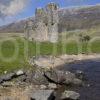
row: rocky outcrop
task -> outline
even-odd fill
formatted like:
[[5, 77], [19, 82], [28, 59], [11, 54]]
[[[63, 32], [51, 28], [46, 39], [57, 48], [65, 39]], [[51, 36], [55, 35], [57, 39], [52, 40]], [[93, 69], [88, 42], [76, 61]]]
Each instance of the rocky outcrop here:
[[[53, 90], [39, 90], [35, 91], [32, 91], [31, 95], [30, 96], [31, 99], [29, 100], [58, 100], [57, 97], [56, 92]], [[62, 96], [58, 99], [61, 100], [79, 100], [80, 96], [80, 94], [76, 92], [72, 91], [65, 90], [61, 95]]]
[[[38, 91], [33, 91], [30, 97], [32, 98], [29, 100], [57, 100], [56, 97], [56, 92], [55, 94], [54, 90], [36, 90]], [[72, 91], [66, 91], [68, 90], [64, 91], [61, 95], [61, 98], [58, 100], [79, 100], [80, 96], [80, 94], [76, 92]]]
[[[82, 81], [79, 76], [79, 74], [78, 72], [75, 76], [75, 74], [68, 71], [62, 71], [55, 69], [51, 69], [47, 70], [43, 69], [37, 69], [37, 70], [33, 72], [29, 72], [28, 74], [28, 72], [24, 72], [23, 70], [16, 71], [14, 74], [14, 72], [9, 74], [4, 75], [0, 77], [1, 83], [3, 83], [7, 81], [12, 81], [10, 80], [16, 79], [16, 82], [21, 82], [32, 83], [40, 85], [49, 85], [49, 83], [59, 84], [66, 85], [81, 85], [82, 83]], [[82, 78], [82, 75], [81, 76]]]
[[81, 85], [82, 83], [82, 81], [75, 76], [76, 75], [68, 71], [64, 72], [65, 71], [53, 70], [48, 70], [50, 71], [46, 71], [44, 74], [44, 75], [50, 82], [58, 84], [71, 85]]
[[[1, 80], [2, 78], [0, 85], [3, 87], [8, 87], [12, 88], [12, 87], [17, 85], [17, 88], [19, 85], [19, 87], [21, 86], [23, 87], [27, 86], [31, 86], [31, 84], [35, 87], [33, 88], [28, 88], [28, 91], [26, 93], [30, 99], [31, 100], [57, 100], [59, 99], [55, 99], [59, 97], [57, 95], [57, 91], [59, 88], [57, 87], [61, 86], [63, 89], [63, 86], [68, 86], [66, 87], [75, 86], [77, 85], [78, 86], [82, 85], [82, 81], [79, 76], [76, 75], [82, 74], [78, 71], [77, 74], [72, 73], [68, 71], [62, 71], [55, 69], [47, 69], [49, 70], [45, 69], [41, 68], [42, 69], [37, 69], [34, 71], [27, 71], [19, 70], [9, 74], [5, 74], [4, 76], [1, 76]], [[79, 99], [80, 95], [77, 93], [73, 91], [66, 90], [64, 93], [60, 93], [61, 95], [59, 100], [63, 100], [67, 99], [70, 100], [75, 100]], [[14, 79], [14, 83], [13, 81]]]
[[20, 71], [17, 71], [3, 75], [0, 76], [0, 83], [3, 83], [7, 81], [11, 81], [12, 79], [17, 78], [25, 74], [23, 70], [18, 70]]

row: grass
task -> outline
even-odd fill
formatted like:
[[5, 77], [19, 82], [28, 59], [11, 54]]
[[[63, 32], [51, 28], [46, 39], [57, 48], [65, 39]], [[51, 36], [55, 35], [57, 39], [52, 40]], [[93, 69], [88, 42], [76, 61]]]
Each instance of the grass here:
[[[78, 51], [80, 48], [78, 50], [78, 46], [77, 44], [74, 40], [67, 43], [64, 42], [63, 44], [60, 42], [53, 44], [54, 43], [45, 42], [41, 43], [31, 42], [25, 39], [17, 37], [13, 37], [13, 39], [15, 39], [17, 43], [17, 45], [19, 49], [18, 48], [18, 53], [16, 57], [11, 60], [12, 56], [14, 55], [14, 51], [17, 50], [17, 49], [14, 44], [15, 42], [13, 43], [10, 39], [3, 42], [2, 43], [2, 39], [1, 38], [0, 45], [0, 73], [3, 73], [5, 71], [9, 71], [7, 72], [14, 70], [24, 68], [29, 68], [27, 69], [31, 68], [31, 67], [28, 62], [28, 61], [32, 56], [41, 55], [53, 55], [57, 56], [55, 55], [66, 54], [64, 53], [68, 54], [72, 54], [85, 53], [87, 53], [85, 54], [90, 53], [90, 49], [86, 49], [90, 47], [91, 48], [91, 52], [94, 53], [100, 53], [100, 41], [95, 41], [90, 45], [88, 45], [88, 42], [83, 42], [81, 43], [80, 41], [80, 45], [81, 49], [82, 50]], [[40, 51], [39, 53], [39, 49], [40, 47]], [[3, 55], [3, 59], [2, 57]], [[25, 49], [26, 48], [28, 49]]]

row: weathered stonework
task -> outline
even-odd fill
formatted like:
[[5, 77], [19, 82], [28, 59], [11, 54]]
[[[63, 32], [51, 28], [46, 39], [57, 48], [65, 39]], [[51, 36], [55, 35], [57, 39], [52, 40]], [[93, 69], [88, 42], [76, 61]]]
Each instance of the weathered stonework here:
[[57, 4], [52, 3], [48, 4], [46, 8], [47, 12], [48, 20], [48, 30], [49, 40], [52, 42], [57, 42], [58, 38], [58, 25], [59, 21], [58, 14], [58, 6], [56, 5]]
[[27, 22], [25, 26], [25, 37], [30, 40], [32, 40], [34, 36], [34, 33], [33, 24], [32, 20], [31, 20]]
[[38, 8], [40, 9], [36, 9], [35, 18], [36, 23], [36, 27], [35, 31], [36, 33], [34, 39], [34, 40], [41, 41], [47, 41], [48, 39], [47, 34], [48, 36], [48, 33], [47, 28], [48, 28], [46, 24], [47, 23], [46, 20], [46, 14], [43, 8]]
[[25, 30], [26, 34], [26, 38], [30, 40], [40, 41], [41, 42], [45, 41], [56, 42], [58, 41], [58, 25], [59, 21], [58, 12], [58, 6], [54, 3], [50, 3], [44, 8], [37, 8], [35, 14], [35, 25], [33, 25], [31, 19], [28, 23], [27, 21], [26, 28], [26, 32]]

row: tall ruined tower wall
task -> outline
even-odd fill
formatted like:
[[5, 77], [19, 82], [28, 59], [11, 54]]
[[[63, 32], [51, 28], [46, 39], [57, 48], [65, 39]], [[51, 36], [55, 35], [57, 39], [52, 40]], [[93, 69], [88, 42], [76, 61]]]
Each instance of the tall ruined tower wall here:
[[56, 4], [52, 3], [48, 4], [46, 8], [48, 20], [48, 33], [50, 42], [57, 42], [58, 40], [58, 25], [59, 21], [58, 12], [58, 6]]

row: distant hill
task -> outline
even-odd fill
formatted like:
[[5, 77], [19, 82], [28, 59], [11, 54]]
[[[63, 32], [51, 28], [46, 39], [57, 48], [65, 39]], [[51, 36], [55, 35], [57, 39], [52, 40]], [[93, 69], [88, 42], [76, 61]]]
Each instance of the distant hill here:
[[59, 11], [60, 21], [59, 26], [59, 30], [61, 31], [66, 30], [64, 31], [68, 30], [81, 29], [88, 29], [92, 27], [96, 27], [96, 26], [100, 25], [100, 5], [96, 5], [98, 6], [91, 6], [79, 8], [67, 9], [62, 9]]
[[10, 25], [5, 25], [1, 27], [0, 28], [0, 32], [5, 32], [3, 33], [8, 32], [6, 33], [13, 32], [23, 32], [23, 28], [24, 28], [25, 21], [19, 21], [21, 22], [14, 23], [8, 24]]
[[29, 19], [30, 18], [22, 20], [15, 22], [11, 23], [7, 25], [1, 26], [0, 28], [0, 32], [3, 33], [16, 32], [17, 33], [24, 32], [24, 26]]
[[[80, 29], [88, 29], [92, 27], [95, 27], [100, 25], [100, 5], [95, 5], [97, 6], [92, 6], [72, 8], [63, 8], [59, 9], [59, 19], [60, 17], [59, 22], [60, 20], [59, 25], [59, 32], [71, 30]], [[0, 27], [0, 34], [1, 32], [3, 33], [14, 32], [21, 33], [19, 32], [24, 32], [24, 26], [27, 20], [28, 22], [29, 18], [27, 18], [27, 19], [16, 22], [6, 25]], [[34, 17], [30, 19], [33, 19], [33, 24], [34, 22]]]

